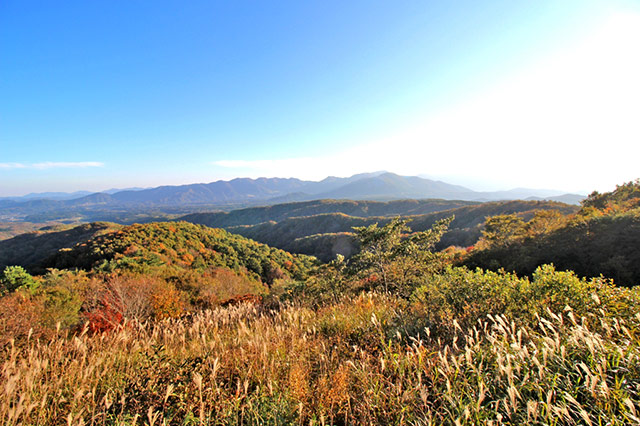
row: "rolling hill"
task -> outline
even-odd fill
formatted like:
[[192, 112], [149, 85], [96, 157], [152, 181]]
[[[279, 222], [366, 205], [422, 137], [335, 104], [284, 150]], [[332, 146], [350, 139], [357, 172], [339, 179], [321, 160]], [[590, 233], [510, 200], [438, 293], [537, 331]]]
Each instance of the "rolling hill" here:
[[384, 216], [400, 216], [425, 214], [459, 207], [481, 204], [476, 202], [435, 199], [417, 200], [412, 199], [406, 200], [397, 200], [385, 202], [362, 200], [358, 201], [350, 200], [339, 200], [326, 199], [303, 202], [297, 202], [258, 207], [239, 209], [228, 212], [198, 213], [187, 215], [179, 219], [214, 227], [225, 227], [244, 225], [255, 225], [265, 222], [273, 221], [278, 222], [289, 218], [331, 213], [341, 213], [347, 215], [359, 217]]
[[12, 265], [22, 266], [35, 273], [43, 273], [47, 268], [92, 270], [97, 269], [104, 271], [125, 270], [147, 272], [157, 269], [163, 272], [196, 270], [213, 267], [222, 267], [239, 271], [246, 271], [267, 284], [279, 276], [302, 278], [314, 261], [311, 257], [294, 255], [222, 230], [185, 222], [155, 222], [128, 226], [105, 223], [91, 223], [60, 231], [32, 233], [25, 234], [0, 242], [0, 269]]
[[98, 269], [103, 271], [126, 270], [146, 273], [158, 268], [165, 274], [169, 271], [203, 270], [212, 267], [222, 267], [234, 270], [245, 270], [269, 285], [279, 276], [288, 276], [298, 279], [303, 278], [311, 265], [315, 262], [313, 258], [291, 254], [222, 230], [184, 222], [154, 222], [123, 227], [115, 231], [96, 236], [69, 249], [62, 249], [38, 263], [44, 268], [72, 269], [76, 268], [85, 270]]
[[76, 244], [85, 242], [99, 235], [120, 229], [121, 225], [111, 223], [97, 222], [98, 223], [85, 224], [68, 229], [51, 228], [22, 234], [6, 240], [0, 241], [0, 270], [7, 266], [14, 265], [19, 265], [32, 268], [40, 265], [43, 260], [53, 255], [59, 250], [73, 248]]
[[217, 227], [222, 227], [232, 232], [291, 252], [313, 255], [324, 261], [330, 260], [338, 254], [349, 256], [355, 249], [353, 240], [350, 235], [353, 226], [365, 226], [375, 223], [383, 224], [398, 216], [411, 220], [409, 225], [413, 231], [422, 231], [430, 228], [436, 221], [454, 215], [455, 219], [451, 224], [449, 232], [444, 235], [439, 246], [443, 248], [450, 245], [463, 246], [473, 245], [480, 236], [482, 224], [488, 216], [516, 213], [527, 219], [531, 217], [534, 211], [552, 209], [567, 214], [577, 211], [577, 207], [555, 202], [537, 201], [511, 201], [484, 203], [460, 202], [441, 200], [408, 200], [384, 202], [360, 201], [320, 200], [312, 202], [292, 203], [260, 208], [243, 209], [225, 213], [203, 213], [184, 216], [181, 220]]

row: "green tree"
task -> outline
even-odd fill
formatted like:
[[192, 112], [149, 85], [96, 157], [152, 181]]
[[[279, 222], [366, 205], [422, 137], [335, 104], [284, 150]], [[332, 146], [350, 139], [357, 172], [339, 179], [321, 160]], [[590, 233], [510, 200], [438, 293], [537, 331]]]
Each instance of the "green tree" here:
[[485, 221], [485, 228], [482, 232], [482, 237], [481, 246], [492, 247], [506, 247], [514, 243], [522, 241], [526, 235], [526, 223], [518, 216], [514, 214], [492, 216]]
[[441, 269], [444, 264], [444, 254], [434, 252], [435, 245], [446, 231], [453, 217], [437, 221], [430, 230], [412, 233], [405, 220], [397, 218], [380, 228], [377, 223], [366, 227], [354, 227], [356, 236], [360, 243], [361, 251], [354, 256], [350, 262], [351, 270], [362, 277], [369, 287], [382, 289], [386, 292], [392, 291], [404, 296], [410, 295], [414, 287], [423, 280], [425, 276]]
[[568, 219], [557, 210], [539, 210], [535, 212], [534, 216], [526, 225], [527, 236], [531, 238], [536, 238], [546, 234], [548, 234], [566, 224]]
[[40, 285], [22, 266], [7, 266], [4, 270], [0, 280], [1, 287], [3, 292], [10, 292], [21, 288], [26, 289], [31, 291], [36, 289]]
[[340, 298], [348, 288], [348, 281], [346, 275], [346, 262], [344, 256], [338, 254], [335, 259], [318, 267], [315, 273], [309, 278], [307, 286], [309, 294], [315, 303], [320, 303], [330, 301], [334, 303], [338, 302]]

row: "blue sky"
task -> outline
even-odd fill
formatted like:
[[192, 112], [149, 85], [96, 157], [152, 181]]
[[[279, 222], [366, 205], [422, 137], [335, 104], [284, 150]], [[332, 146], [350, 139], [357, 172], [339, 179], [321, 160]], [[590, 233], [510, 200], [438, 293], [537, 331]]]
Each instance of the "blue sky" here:
[[504, 189], [517, 186], [542, 187], [575, 191], [606, 190], [624, 181], [640, 177], [634, 156], [640, 153], [640, 82], [640, 5], [630, 1], [378, 2], [374, 1], [270, 2], [69, 1], [59, 2], [3, 0], [0, 4], [0, 196], [47, 191], [101, 190], [106, 188], [206, 182], [242, 176], [275, 176], [313, 179], [384, 169], [403, 174], [433, 176], [476, 189]]

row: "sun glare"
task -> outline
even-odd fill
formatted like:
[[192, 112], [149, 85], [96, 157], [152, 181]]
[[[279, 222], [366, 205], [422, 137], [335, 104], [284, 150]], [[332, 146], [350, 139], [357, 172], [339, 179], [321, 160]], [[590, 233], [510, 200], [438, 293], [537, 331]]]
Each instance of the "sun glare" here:
[[239, 168], [249, 175], [286, 176], [320, 178], [328, 174], [346, 176], [362, 170], [354, 170], [354, 164], [365, 170], [388, 170], [407, 175], [457, 176], [459, 183], [479, 182], [475, 189], [495, 189], [510, 181], [512, 186], [555, 187], [561, 182], [564, 190], [586, 192], [594, 189], [609, 190], [617, 183], [635, 179], [637, 174], [635, 163], [640, 150], [640, 52], [640, 14], [613, 14], [586, 37], [571, 46], [560, 49], [539, 62], [532, 64], [496, 86], [487, 88], [463, 102], [431, 115], [404, 124], [373, 140], [362, 140], [354, 146], [316, 158], [297, 158], [251, 161], [218, 161], [213, 164], [237, 173]]
[[589, 37], [571, 49], [560, 51], [549, 58], [480, 95], [377, 143], [383, 145], [403, 146], [398, 152], [412, 152], [420, 155], [400, 156], [394, 161], [407, 172], [439, 174], [450, 172], [452, 161], [458, 164], [460, 172], [500, 181], [511, 175], [514, 182], [524, 185], [550, 185], [559, 179], [570, 184], [572, 190], [596, 188], [635, 178], [634, 164], [639, 153], [640, 133], [640, 53], [640, 15], [614, 15]]

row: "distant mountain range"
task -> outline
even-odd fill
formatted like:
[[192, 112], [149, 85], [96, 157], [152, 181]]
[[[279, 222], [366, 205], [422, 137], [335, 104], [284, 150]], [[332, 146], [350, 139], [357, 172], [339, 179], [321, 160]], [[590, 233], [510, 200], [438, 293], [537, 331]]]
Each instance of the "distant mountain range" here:
[[[53, 192], [31, 193], [22, 196], [4, 197], [0, 197], [0, 201], [5, 200], [19, 201], [40, 200], [71, 200], [84, 197], [95, 193], [94, 192], [88, 191], [76, 191], [74, 192]], [[126, 191], [138, 191], [146, 188], [133, 187], [133, 188], [120, 189], [114, 188], [102, 191], [101, 193], [113, 194], [117, 192]]]
[[0, 199], [0, 219], [16, 220], [31, 214], [49, 212], [56, 216], [75, 211], [144, 209], [206, 206], [210, 208], [236, 208], [241, 206], [266, 205], [288, 202], [324, 199], [342, 199], [386, 201], [401, 199], [439, 199], [473, 201], [491, 201], [517, 199], [553, 200], [576, 204], [585, 197], [575, 194], [566, 194], [545, 190], [515, 189], [507, 191], [477, 192], [461, 186], [414, 176], [402, 176], [388, 172], [361, 173], [347, 178], [328, 177], [320, 181], [305, 181], [294, 178], [239, 178], [227, 181], [175, 186], [163, 186], [145, 189], [112, 190], [105, 192], [89, 194], [83, 192], [30, 194], [25, 197]]

